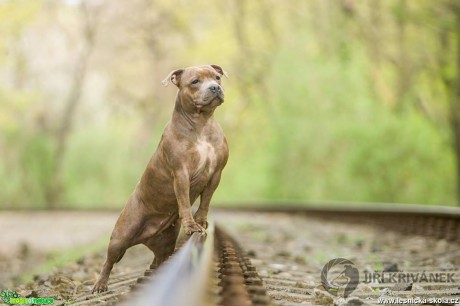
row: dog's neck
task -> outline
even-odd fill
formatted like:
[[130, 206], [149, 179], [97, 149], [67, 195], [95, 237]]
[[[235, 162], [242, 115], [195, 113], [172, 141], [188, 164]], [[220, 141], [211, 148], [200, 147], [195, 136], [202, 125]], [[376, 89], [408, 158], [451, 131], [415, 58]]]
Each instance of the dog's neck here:
[[182, 104], [180, 95], [178, 94], [176, 98], [175, 106], [172, 117], [173, 117], [173, 121], [178, 123], [180, 127], [184, 127], [189, 131], [194, 131], [200, 133], [203, 128], [209, 123], [213, 120], [213, 116], [214, 110], [210, 111], [201, 111], [196, 108], [191, 106], [190, 109], [185, 109]]

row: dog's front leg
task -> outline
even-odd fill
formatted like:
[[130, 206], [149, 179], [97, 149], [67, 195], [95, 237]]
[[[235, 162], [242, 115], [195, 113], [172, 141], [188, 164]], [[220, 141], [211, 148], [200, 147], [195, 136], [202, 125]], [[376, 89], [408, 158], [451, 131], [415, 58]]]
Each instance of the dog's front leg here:
[[199, 207], [195, 213], [194, 218], [195, 222], [197, 222], [201, 226], [206, 229], [208, 226], [207, 218], [210, 202], [212, 197], [220, 182], [221, 176], [222, 171], [217, 171], [212, 177], [210, 181], [201, 194], [200, 199], [200, 203]]
[[190, 235], [194, 232], [203, 232], [204, 228], [197, 224], [193, 219], [189, 193], [190, 193], [190, 181], [188, 172], [185, 170], [178, 170], [173, 172], [174, 178], [174, 190], [178, 204], [179, 216], [181, 220], [181, 223], [184, 229], [185, 233]]

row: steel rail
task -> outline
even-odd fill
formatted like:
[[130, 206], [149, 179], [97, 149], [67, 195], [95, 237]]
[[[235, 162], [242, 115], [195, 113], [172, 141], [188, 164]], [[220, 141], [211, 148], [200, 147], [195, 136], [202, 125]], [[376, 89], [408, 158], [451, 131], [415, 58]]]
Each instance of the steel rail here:
[[200, 233], [193, 233], [188, 240], [169, 260], [159, 267], [152, 278], [142, 285], [140, 290], [136, 291], [132, 298], [128, 297], [124, 298], [124, 305], [193, 306], [203, 306], [215, 304], [209, 291], [212, 269], [214, 246], [214, 226], [211, 222], [206, 234]]
[[436, 206], [429, 206], [406, 204], [368, 203], [365, 206], [348, 203], [321, 203], [312, 204], [288, 202], [272, 202], [273, 206], [251, 205], [235, 205], [219, 206], [216, 210], [222, 210], [254, 212], [283, 213], [288, 213], [303, 214], [309, 216], [323, 218], [327, 220], [333, 219], [356, 224], [367, 224], [379, 226], [384, 228], [406, 234], [413, 234], [432, 237], [460, 243], [460, 208], [456, 207]]
[[213, 208], [215, 210], [255, 211], [278, 212], [286, 212], [327, 213], [362, 214], [388, 214], [411, 215], [452, 218], [456, 219], [460, 219], [460, 207], [424, 205], [416, 204], [389, 203], [371, 202], [319, 202], [267, 201], [265, 202], [237, 203], [221, 203]]

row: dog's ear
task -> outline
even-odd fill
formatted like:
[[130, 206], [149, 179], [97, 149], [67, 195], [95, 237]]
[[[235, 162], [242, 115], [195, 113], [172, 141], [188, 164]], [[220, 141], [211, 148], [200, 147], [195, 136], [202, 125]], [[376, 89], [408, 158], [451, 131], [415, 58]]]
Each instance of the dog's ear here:
[[213, 65], [209, 65], [220, 74], [228, 78], [228, 76], [227, 72], [220, 67], [220, 66], [212, 64]]
[[184, 69], [178, 69], [170, 72], [166, 78], [162, 81], [162, 85], [166, 87], [167, 85], [168, 87], [169, 82], [171, 82], [178, 87], [179, 87], [180, 78], [182, 73], [183, 73]]

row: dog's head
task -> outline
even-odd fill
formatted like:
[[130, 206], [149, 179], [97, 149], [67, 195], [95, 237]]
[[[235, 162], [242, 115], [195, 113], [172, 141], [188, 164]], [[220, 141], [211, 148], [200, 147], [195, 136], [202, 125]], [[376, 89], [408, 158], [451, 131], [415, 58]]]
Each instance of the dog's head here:
[[163, 80], [162, 85], [167, 86], [171, 82], [179, 88], [179, 95], [182, 105], [186, 110], [191, 111], [205, 112], [214, 110], [218, 106], [224, 102], [224, 90], [221, 83], [221, 77], [226, 76], [227, 78], [227, 74], [219, 65], [205, 65], [203, 66], [190, 67], [173, 71]]

